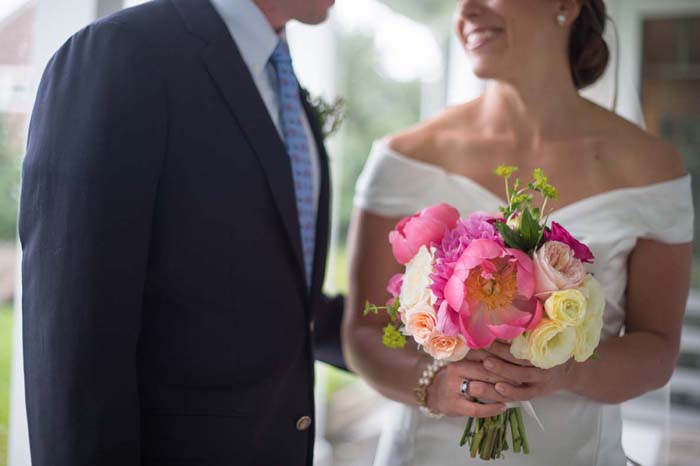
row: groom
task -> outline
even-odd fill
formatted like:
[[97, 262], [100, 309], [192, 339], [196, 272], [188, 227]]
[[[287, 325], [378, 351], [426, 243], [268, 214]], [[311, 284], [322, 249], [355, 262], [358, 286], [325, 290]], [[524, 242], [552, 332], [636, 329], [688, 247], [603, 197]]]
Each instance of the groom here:
[[298, 87], [283, 31], [288, 19], [317, 24], [325, 19], [333, 0], [157, 0], [98, 21], [72, 37], [53, 57], [41, 82], [33, 114], [24, 169], [20, 229], [24, 251], [23, 274], [24, 346], [26, 393], [33, 466], [244, 465], [311, 465], [314, 435], [313, 357], [342, 366], [338, 337], [343, 301], [321, 295], [329, 235], [329, 164], [317, 118]]

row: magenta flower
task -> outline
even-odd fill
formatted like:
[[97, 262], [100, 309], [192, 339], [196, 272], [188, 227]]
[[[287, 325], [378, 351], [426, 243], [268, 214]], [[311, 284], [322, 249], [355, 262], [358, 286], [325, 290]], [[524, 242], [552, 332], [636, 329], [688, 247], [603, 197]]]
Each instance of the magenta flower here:
[[561, 225], [556, 222], [552, 222], [550, 231], [545, 231], [544, 237], [545, 241], [558, 241], [567, 245], [574, 251], [574, 257], [585, 263], [593, 263], [594, 259], [594, 256], [589, 248], [584, 244], [580, 242], [575, 238]]
[[[470, 348], [475, 349], [487, 347], [496, 339], [511, 340], [537, 325], [542, 317], [542, 305], [534, 296], [535, 282], [533, 261], [526, 254], [519, 250], [507, 248], [497, 241], [489, 239], [478, 239], [471, 242], [457, 262], [445, 288], [445, 299], [452, 311], [458, 313], [460, 329]], [[438, 327], [442, 321], [438, 314]]]
[[425, 209], [419, 213], [401, 220], [389, 236], [393, 254], [399, 264], [406, 265], [416, 255], [422, 246], [430, 248], [432, 244], [442, 239], [446, 231], [454, 228], [459, 218], [459, 212], [453, 207], [446, 204], [441, 204]]

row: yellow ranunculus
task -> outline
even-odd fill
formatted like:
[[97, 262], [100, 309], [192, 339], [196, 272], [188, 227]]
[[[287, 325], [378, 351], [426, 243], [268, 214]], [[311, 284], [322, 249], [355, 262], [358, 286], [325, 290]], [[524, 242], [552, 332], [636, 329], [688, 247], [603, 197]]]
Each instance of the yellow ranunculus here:
[[583, 362], [590, 358], [599, 344], [603, 325], [603, 316], [606, 302], [603, 290], [600, 284], [592, 275], [588, 275], [584, 281], [580, 289], [582, 293], [587, 297], [588, 304], [586, 316], [582, 324], [576, 328], [576, 345], [574, 356], [577, 362]]
[[511, 344], [510, 351], [513, 356], [519, 359], [528, 360], [529, 358], [529, 351], [528, 340], [529, 332], [525, 332], [519, 336], [514, 339]]
[[581, 325], [585, 318], [588, 305], [586, 297], [581, 291], [574, 289], [553, 292], [549, 298], [545, 301], [544, 306], [546, 312], [550, 319], [564, 326], [575, 327]]
[[574, 354], [575, 360], [578, 362], [583, 362], [590, 358], [599, 344], [603, 325], [602, 313], [601, 315], [589, 315], [581, 326], [576, 329], [576, 342]]
[[602, 317], [605, 307], [606, 302], [605, 299], [604, 292], [601, 285], [590, 273], [584, 280], [580, 289], [580, 290], [588, 300], [587, 319], [591, 316]]
[[576, 346], [576, 329], [545, 318], [540, 323], [530, 334], [528, 338], [529, 358], [530, 362], [537, 367], [544, 369], [549, 369], [553, 367], [564, 363], [572, 357]]

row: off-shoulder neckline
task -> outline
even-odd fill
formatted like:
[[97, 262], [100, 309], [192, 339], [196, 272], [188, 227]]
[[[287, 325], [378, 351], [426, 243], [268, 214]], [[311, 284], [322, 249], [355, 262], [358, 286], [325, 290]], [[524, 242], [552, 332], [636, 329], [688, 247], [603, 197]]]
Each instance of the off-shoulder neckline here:
[[[671, 179], [640, 186], [630, 186], [617, 188], [590, 195], [550, 211], [550, 216], [558, 216], [564, 213], [587, 204], [593, 204], [609, 197], [613, 197], [625, 194], [649, 191], [670, 185], [688, 182], [691, 176], [688, 172], [685, 175]], [[501, 205], [505, 205], [507, 201], [484, 186], [476, 181], [462, 174], [449, 171], [442, 167], [434, 164], [409, 157], [391, 148], [387, 139], [381, 139], [376, 143], [387, 154], [405, 163], [420, 167], [426, 170], [434, 172], [455, 180], [468, 184]]]

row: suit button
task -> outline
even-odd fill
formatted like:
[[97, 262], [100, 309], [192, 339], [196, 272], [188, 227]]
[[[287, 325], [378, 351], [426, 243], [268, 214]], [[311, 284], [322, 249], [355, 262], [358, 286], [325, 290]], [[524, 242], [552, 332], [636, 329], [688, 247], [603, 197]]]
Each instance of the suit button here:
[[296, 424], [296, 429], [299, 431], [304, 431], [308, 430], [312, 423], [312, 419], [308, 416], [301, 416], [303, 417], [299, 418]]
[[312, 334], [315, 330], [315, 322], [313, 321], [311, 321], [309, 325], [309, 330]]

